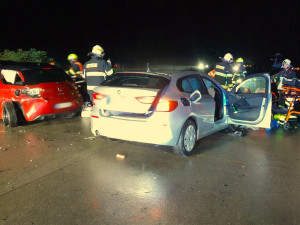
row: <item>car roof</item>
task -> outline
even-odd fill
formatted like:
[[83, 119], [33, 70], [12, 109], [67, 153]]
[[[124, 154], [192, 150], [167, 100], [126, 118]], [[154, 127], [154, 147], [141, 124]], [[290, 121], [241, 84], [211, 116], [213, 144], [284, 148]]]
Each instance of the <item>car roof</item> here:
[[185, 71], [167, 70], [169, 71], [164, 71], [146, 72], [138, 72], [134, 71], [130, 72], [131, 71], [122, 72], [118, 72], [114, 74], [141, 74], [157, 76], [165, 77], [165, 78], [169, 79], [173, 78], [178, 79], [184, 76], [188, 75], [192, 75], [197, 74], [202, 76], [206, 74], [202, 74], [196, 71]]
[[18, 70], [30, 69], [39, 68], [47, 67], [51, 67], [51, 65], [47, 63], [40, 63], [28, 62], [24, 62], [6, 61], [0, 61], [0, 69]]

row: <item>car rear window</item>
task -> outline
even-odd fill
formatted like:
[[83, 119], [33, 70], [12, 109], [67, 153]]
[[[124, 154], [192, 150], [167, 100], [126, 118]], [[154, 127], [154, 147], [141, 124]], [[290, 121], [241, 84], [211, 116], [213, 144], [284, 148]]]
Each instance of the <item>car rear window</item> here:
[[21, 71], [24, 76], [25, 82], [28, 85], [35, 85], [40, 83], [57, 82], [68, 81], [72, 81], [72, 78], [68, 75], [65, 73], [63, 69], [55, 68], [36, 68], [38, 69], [23, 70]]
[[170, 80], [164, 77], [145, 74], [123, 73], [119, 74], [115, 74], [106, 78], [108, 79], [104, 81], [101, 85], [105, 86], [122, 87], [132, 87], [143, 88], [156, 89], [160, 89], [164, 88], [167, 84], [169, 84]]

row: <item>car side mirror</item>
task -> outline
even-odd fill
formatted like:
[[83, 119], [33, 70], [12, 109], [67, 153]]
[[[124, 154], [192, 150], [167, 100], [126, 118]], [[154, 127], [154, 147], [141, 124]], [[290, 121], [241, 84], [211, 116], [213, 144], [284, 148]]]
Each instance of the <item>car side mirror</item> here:
[[202, 96], [199, 90], [194, 91], [190, 96], [190, 99], [192, 103], [197, 102], [202, 98]]

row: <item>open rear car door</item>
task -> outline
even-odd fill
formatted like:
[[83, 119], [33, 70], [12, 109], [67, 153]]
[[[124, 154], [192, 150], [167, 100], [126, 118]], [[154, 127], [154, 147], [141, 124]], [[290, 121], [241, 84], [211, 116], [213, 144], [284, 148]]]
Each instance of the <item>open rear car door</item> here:
[[271, 120], [271, 112], [272, 102], [271, 87], [270, 78], [269, 74], [256, 74], [249, 76], [240, 84], [236, 86], [229, 92], [228, 97], [228, 102], [227, 106], [228, 112], [228, 123], [231, 124], [242, 125], [252, 127], [270, 128]]

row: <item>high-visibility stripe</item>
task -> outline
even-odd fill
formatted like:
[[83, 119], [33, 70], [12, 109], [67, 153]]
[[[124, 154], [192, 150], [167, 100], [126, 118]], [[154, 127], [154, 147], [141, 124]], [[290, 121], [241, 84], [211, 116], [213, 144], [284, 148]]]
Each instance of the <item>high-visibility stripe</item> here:
[[215, 70], [213, 70], [209, 72], [208, 75], [212, 77], [213, 79], [215, 76]]
[[226, 74], [218, 72], [215, 72], [215, 76], [221, 76], [226, 78], [228, 76]]
[[107, 75], [111, 75], [113, 72], [112, 68], [111, 70], [110, 70], [107, 72], [106, 73]]
[[85, 83], [87, 81], [84, 80], [80, 80], [82, 81], [78, 81], [74, 82], [77, 84], [80, 83]]
[[75, 75], [76, 74], [73, 69], [70, 69], [70, 70], [66, 72], [72, 75]]
[[87, 90], [95, 90], [93, 89], [99, 86], [87, 86]]
[[103, 72], [85, 72], [85, 76], [105, 76], [107, 75]]

